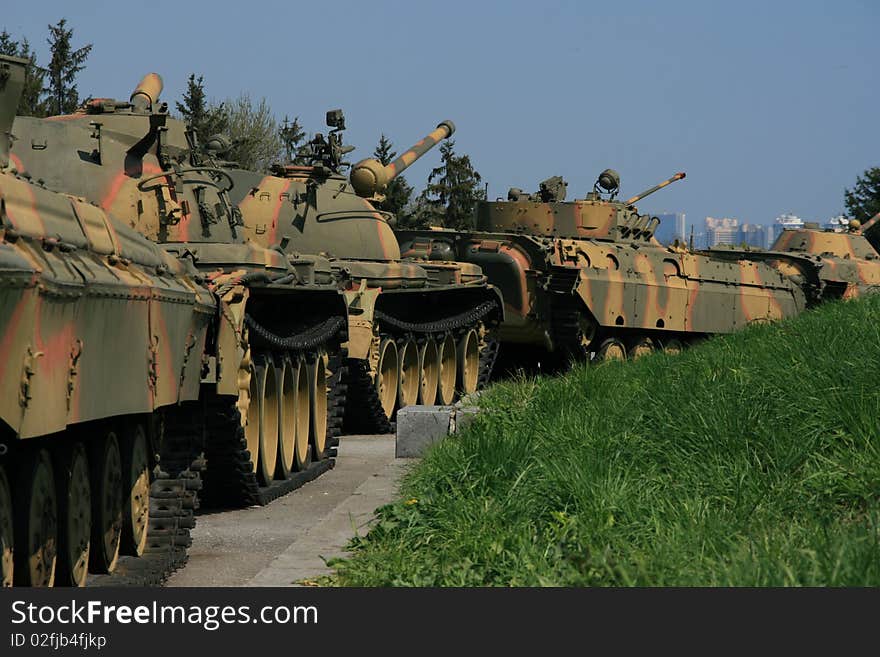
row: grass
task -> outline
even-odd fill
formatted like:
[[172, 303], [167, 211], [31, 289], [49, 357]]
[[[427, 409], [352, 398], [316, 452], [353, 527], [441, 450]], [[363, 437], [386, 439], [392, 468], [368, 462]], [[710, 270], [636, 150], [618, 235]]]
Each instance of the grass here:
[[480, 400], [485, 411], [461, 437], [440, 442], [403, 482], [400, 501], [380, 509], [374, 530], [353, 542], [353, 558], [335, 562], [337, 584], [365, 586], [669, 586], [880, 585], [880, 389], [880, 295], [860, 301], [833, 303], [775, 326], [760, 326], [708, 341], [677, 356], [655, 354], [635, 362], [578, 367], [562, 377], [518, 380], [493, 386]]

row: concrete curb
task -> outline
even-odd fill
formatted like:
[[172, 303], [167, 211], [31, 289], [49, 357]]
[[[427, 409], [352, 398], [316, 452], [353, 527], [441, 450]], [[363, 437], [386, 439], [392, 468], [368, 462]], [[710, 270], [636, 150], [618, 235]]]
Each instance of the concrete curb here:
[[396, 458], [421, 458], [430, 446], [448, 436], [461, 430], [474, 420], [479, 410], [476, 406], [410, 406], [399, 410], [397, 414]]

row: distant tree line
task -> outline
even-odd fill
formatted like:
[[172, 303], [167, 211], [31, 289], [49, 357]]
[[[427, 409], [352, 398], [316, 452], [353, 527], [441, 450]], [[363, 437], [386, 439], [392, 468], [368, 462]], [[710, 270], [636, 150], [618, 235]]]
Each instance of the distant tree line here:
[[[179, 116], [193, 127], [199, 141], [204, 145], [214, 135], [224, 135], [229, 141], [229, 150], [224, 155], [244, 168], [265, 171], [276, 162], [304, 163], [298, 153], [308, 137], [298, 117], [277, 121], [265, 97], [255, 100], [247, 93], [219, 102], [208, 100], [202, 75], [190, 74], [182, 99], [174, 104]], [[448, 140], [440, 146], [441, 164], [429, 173], [425, 186], [418, 194], [402, 175], [389, 183], [384, 200], [377, 202], [379, 209], [393, 213], [401, 226], [416, 227], [435, 225], [458, 229], [471, 228], [476, 203], [485, 197], [481, 176], [474, 167], [468, 155], [455, 153], [453, 140]], [[22, 57], [28, 61], [24, 89], [17, 111], [19, 115], [42, 117], [74, 112], [82, 103], [77, 85], [77, 76], [85, 67], [93, 45], [74, 46], [73, 29], [63, 17], [56, 24], [48, 26], [49, 61], [41, 65], [28, 38], [15, 39], [5, 28], [0, 33], [0, 54]], [[864, 222], [880, 212], [880, 167], [872, 167], [863, 172], [851, 189], [843, 190], [847, 215]], [[386, 166], [398, 156], [391, 142], [383, 133], [372, 155]]]

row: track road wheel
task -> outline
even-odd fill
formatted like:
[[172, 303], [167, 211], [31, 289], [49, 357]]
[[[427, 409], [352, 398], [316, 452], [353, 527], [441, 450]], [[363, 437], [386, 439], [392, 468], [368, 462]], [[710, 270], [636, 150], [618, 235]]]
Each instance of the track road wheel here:
[[90, 461], [92, 476], [92, 533], [90, 553], [90, 570], [99, 573], [108, 573], [114, 570], [118, 560], [123, 524], [123, 477], [121, 457], [116, 433], [110, 432], [103, 438], [99, 438], [94, 442]]
[[84, 586], [88, 575], [91, 534], [91, 516], [92, 508], [89, 464], [85, 448], [82, 443], [75, 443], [72, 448], [62, 450], [55, 469], [59, 516], [58, 545], [58, 561], [56, 575], [56, 585], [73, 586]]
[[[258, 373], [254, 364], [243, 364], [239, 371], [239, 379], [248, 378], [247, 388], [240, 388], [238, 406], [244, 406], [245, 411], [242, 416], [245, 424], [244, 428], [247, 447], [250, 456], [253, 472], [258, 474], [260, 437], [260, 408], [262, 401]], [[250, 373], [245, 377], [244, 372]]]
[[285, 358], [280, 369], [279, 376], [280, 385], [279, 396], [279, 448], [277, 469], [279, 478], [286, 479], [295, 468], [295, 460], [297, 407], [296, 402], [296, 380], [299, 368], [289, 358]]
[[124, 495], [123, 504], [123, 530], [121, 548], [122, 553], [141, 557], [146, 547], [148, 535], [150, 495], [150, 465], [148, 439], [142, 425], [138, 424], [129, 430], [123, 438], [120, 446], [122, 454]]
[[18, 586], [54, 586], [57, 558], [57, 501], [54, 475], [49, 454], [45, 449], [36, 449], [25, 455], [22, 460], [17, 483], [15, 530], [15, 581]]
[[419, 376], [419, 392], [418, 403], [424, 405], [435, 405], [439, 383], [440, 361], [440, 355], [437, 343], [433, 338], [429, 338], [421, 347], [419, 354], [419, 363], [420, 367]]
[[682, 344], [679, 340], [671, 339], [664, 342], [662, 346], [664, 353], [672, 355], [676, 355], [680, 353], [684, 349]]
[[259, 411], [259, 454], [257, 468], [258, 478], [263, 485], [269, 486], [275, 477], [279, 448], [279, 402], [277, 374], [275, 367], [270, 359], [266, 359], [257, 364], [257, 380], [260, 392], [261, 401]]
[[615, 338], [608, 338], [600, 346], [596, 354], [596, 362], [603, 362], [615, 360], [626, 360], [627, 356], [627, 352], [623, 343], [619, 340]]
[[13, 543], [14, 538], [12, 517], [13, 511], [11, 491], [4, 464], [0, 464], [0, 587], [11, 587], [13, 583], [14, 562]]
[[635, 340], [627, 352], [627, 358], [630, 360], [636, 360], [651, 353], [655, 350], [654, 342], [649, 337], [642, 337]]
[[294, 395], [295, 402], [294, 421], [291, 426], [294, 431], [295, 440], [294, 459], [294, 466], [297, 471], [307, 470], [312, 461], [312, 450], [310, 441], [311, 415], [310, 371], [308, 365], [301, 360], [292, 365], [293, 369]]
[[379, 343], [378, 361], [374, 381], [380, 403], [387, 418], [392, 419], [398, 391], [398, 352], [396, 344], [392, 339], [386, 338]]
[[451, 335], [447, 335], [440, 345], [440, 363], [438, 393], [438, 403], [442, 405], [451, 405], [455, 398], [455, 387], [457, 379], [457, 350], [455, 340]]
[[416, 404], [419, 396], [419, 348], [413, 340], [405, 341], [399, 351], [398, 404], [400, 408]]
[[313, 449], [314, 460], [322, 460], [326, 457], [327, 446], [328, 424], [327, 410], [328, 406], [327, 369], [327, 355], [322, 352], [317, 357], [308, 367], [309, 373], [310, 421], [311, 430], [310, 442]]
[[476, 330], [471, 329], [464, 334], [459, 341], [457, 349], [457, 358], [459, 386], [459, 390], [462, 395], [472, 394], [476, 391], [479, 378], [479, 349], [480, 339]]

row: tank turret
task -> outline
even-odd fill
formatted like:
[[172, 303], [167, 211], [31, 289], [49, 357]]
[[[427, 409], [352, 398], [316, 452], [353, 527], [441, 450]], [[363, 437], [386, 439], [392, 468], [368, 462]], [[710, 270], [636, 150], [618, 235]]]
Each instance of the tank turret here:
[[437, 128], [428, 135], [387, 165], [382, 165], [378, 160], [371, 158], [362, 160], [353, 166], [350, 176], [351, 183], [358, 195], [365, 198], [381, 199], [389, 183], [413, 163], [441, 141], [450, 137], [455, 131], [455, 127], [452, 121], [447, 120], [440, 123]]

